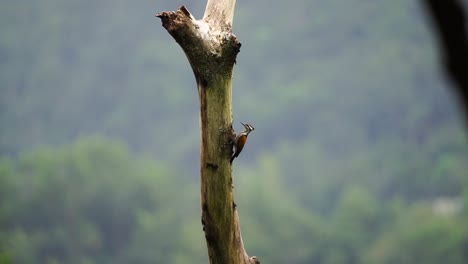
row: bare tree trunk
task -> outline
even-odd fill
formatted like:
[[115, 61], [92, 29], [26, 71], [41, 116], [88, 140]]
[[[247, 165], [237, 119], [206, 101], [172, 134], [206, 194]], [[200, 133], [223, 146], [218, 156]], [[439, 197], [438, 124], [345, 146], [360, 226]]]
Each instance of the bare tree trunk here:
[[203, 19], [197, 21], [183, 5], [175, 12], [163, 12], [155, 15], [161, 19], [163, 25], [183, 49], [190, 63], [196, 79], [199, 97], [201, 136], [200, 162], [202, 223], [207, 245], [210, 263], [229, 264], [260, 263], [255, 257], [249, 258], [245, 251], [241, 235], [238, 215], [233, 195], [232, 168], [229, 161], [232, 154], [232, 141], [234, 132], [232, 128], [231, 97], [231, 83], [234, 64], [241, 45], [233, 34], [231, 29], [234, 11], [235, 0], [208, 0], [207, 5]]

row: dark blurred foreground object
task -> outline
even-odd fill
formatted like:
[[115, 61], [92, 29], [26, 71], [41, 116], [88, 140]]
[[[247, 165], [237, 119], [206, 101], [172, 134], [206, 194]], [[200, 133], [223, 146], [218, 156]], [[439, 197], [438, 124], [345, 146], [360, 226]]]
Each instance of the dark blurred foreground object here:
[[464, 12], [464, 2], [457, 0], [423, 0], [423, 3], [427, 10], [428, 15], [431, 17], [435, 34], [439, 39], [440, 52], [444, 63], [445, 68], [448, 74], [454, 82], [454, 88], [458, 90], [458, 95], [465, 111], [465, 122], [468, 118], [468, 43], [466, 23], [466, 18]]

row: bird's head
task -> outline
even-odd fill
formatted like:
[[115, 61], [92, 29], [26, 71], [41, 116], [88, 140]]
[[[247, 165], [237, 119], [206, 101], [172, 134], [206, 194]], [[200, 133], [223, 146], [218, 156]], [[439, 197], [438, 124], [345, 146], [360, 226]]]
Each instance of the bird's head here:
[[254, 130], [254, 127], [250, 124], [247, 123], [245, 124], [241, 122], [241, 123], [244, 127], [246, 132], [247, 132], [247, 134]]

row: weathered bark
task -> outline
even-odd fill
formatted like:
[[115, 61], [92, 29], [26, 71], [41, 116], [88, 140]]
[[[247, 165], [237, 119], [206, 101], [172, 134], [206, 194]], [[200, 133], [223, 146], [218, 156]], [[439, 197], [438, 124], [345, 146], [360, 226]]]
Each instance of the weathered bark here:
[[241, 236], [239, 220], [233, 194], [232, 170], [229, 160], [232, 154], [232, 141], [234, 132], [232, 128], [231, 93], [231, 83], [234, 64], [241, 45], [233, 34], [231, 28], [234, 10], [235, 0], [209, 0], [202, 20], [197, 21], [183, 5], [175, 12], [163, 12], [156, 15], [161, 18], [163, 25], [183, 49], [191, 65], [197, 83], [199, 98], [201, 135], [200, 163], [202, 223], [207, 245], [210, 263], [228, 264], [253, 263], [259, 263], [255, 257], [249, 258], [245, 251]]

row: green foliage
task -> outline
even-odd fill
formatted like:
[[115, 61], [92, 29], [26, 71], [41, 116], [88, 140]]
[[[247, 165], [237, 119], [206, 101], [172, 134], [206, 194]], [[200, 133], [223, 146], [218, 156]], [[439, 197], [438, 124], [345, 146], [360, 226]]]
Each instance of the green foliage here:
[[426, 205], [416, 204], [410, 208], [407, 212], [401, 212], [396, 225], [377, 240], [375, 244], [368, 249], [366, 256], [366, 263], [452, 263], [466, 263], [466, 258], [464, 246], [468, 241], [467, 231], [465, 221], [459, 218], [443, 217], [434, 216]]
[[[206, 251], [199, 219], [198, 188], [193, 185], [184, 185], [181, 178], [175, 177], [160, 164], [140, 158], [136, 160], [120, 142], [100, 137], [89, 137], [60, 148], [43, 147], [23, 154], [16, 160], [4, 159], [0, 164], [2, 205], [0, 213], [1, 230], [0, 234], [2, 261], [11, 260], [15, 263], [132, 263], [158, 263], [168, 261], [172, 263], [206, 263]], [[429, 202], [409, 204], [402, 199], [382, 201], [363, 185], [336, 184], [335, 180], [319, 188], [340, 188], [328, 211], [315, 210], [305, 201], [306, 193], [294, 194], [276, 158], [271, 155], [262, 155], [256, 167], [243, 169], [235, 174], [237, 205], [242, 218], [243, 235], [247, 249], [262, 257], [263, 261], [274, 263], [408, 263], [420, 262], [439, 263], [441, 259], [449, 259], [451, 263], [464, 263], [463, 245], [467, 243], [466, 214], [437, 215], [429, 206]], [[309, 197], [317, 197], [315, 193], [309, 193]], [[306, 185], [299, 191], [304, 193]]]
[[[320, 0], [289, 2], [260, 0], [237, 2], [233, 31], [243, 44], [235, 69], [233, 93], [234, 127], [241, 121], [252, 122], [256, 129], [234, 168], [233, 179], [247, 252], [261, 257], [262, 263], [350, 263], [468, 263], [466, 252], [468, 212], [468, 156], [467, 137], [450, 88], [441, 74], [434, 42], [417, 1], [352, 1]], [[98, 1], [18, 0], [2, 2], [0, 13], [0, 236], [0, 263], [207, 263], [206, 248], [200, 220], [198, 173], [199, 140], [196, 89], [190, 68], [182, 52], [153, 15], [156, 11], [177, 9], [173, 2]], [[442, 214], [431, 207], [440, 198], [448, 198], [454, 210]], [[187, 1], [187, 5], [198, 19], [204, 10], [204, 1]], [[267, 6], [267, 12], [259, 12], [258, 6]]]
[[9, 254], [6, 252], [0, 252], [0, 264], [10, 264], [11, 262]]
[[[241, 218], [243, 237], [248, 251], [262, 257], [262, 261], [274, 263], [304, 263], [318, 257], [322, 246], [320, 238], [325, 235], [323, 230], [324, 222], [318, 215], [299, 204], [293, 196], [277, 195], [288, 193], [279, 174], [279, 169], [274, 159], [263, 155], [256, 170], [239, 173], [242, 177], [238, 181], [236, 194], [239, 198], [237, 204]], [[276, 236], [282, 239], [274, 239]]]
[[78, 141], [74, 144], [58, 149], [40, 148], [21, 156], [7, 175], [3, 174], [2, 180], [11, 182], [9, 195], [4, 197], [2, 204], [11, 206], [1, 214], [2, 224], [6, 231], [1, 233], [4, 250], [10, 253], [15, 263], [34, 263], [38, 261], [42, 263], [109, 263], [150, 262], [170, 253], [163, 249], [167, 247], [175, 249], [174, 244], [177, 239], [177, 233], [165, 228], [183, 215], [176, 210], [169, 211], [165, 203], [171, 200], [171, 206], [176, 206], [179, 197], [175, 193], [177, 181], [161, 166], [149, 161], [135, 159], [130, 156], [128, 150], [120, 143], [99, 137], [93, 137]]

